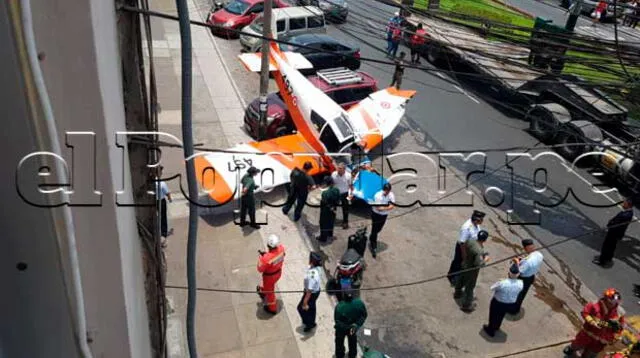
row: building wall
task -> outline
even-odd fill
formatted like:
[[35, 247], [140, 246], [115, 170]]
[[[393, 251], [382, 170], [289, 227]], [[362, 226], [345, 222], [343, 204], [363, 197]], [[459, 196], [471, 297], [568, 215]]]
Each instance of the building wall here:
[[[130, 176], [128, 158], [116, 144], [116, 131], [126, 131], [122, 95], [121, 68], [116, 31], [115, 3], [107, 0], [59, 1], [33, 1], [32, 6], [38, 51], [45, 55], [41, 63], [55, 116], [64, 158], [73, 168], [73, 188], [95, 181], [95, 188], [102, 193], [100, 206], [72, 208], [81, 272], [90, 345], [94, 357], [151, 357], [140, 242], [137, 231], [134, 207], [116, 206], [115, 190], [126, 190], [119, 200], [131, 202]], [[0, 331], [0, 354], [9, 357], [78, 357], [71, 329], [72, 316], [63, 286], [63, 268], [68, 260], [58, 258], [52, 216], [54, 209], [35, 207], [24, 202], [15, 187], [37, 182], [36, 176], [20, 176], [17, 183], [15, 173], [21, 158], [38, 149], [35, 121], [43, 121], [42, 116], [31, 117], [24, 84], [19, 74], [19, 53], [14, 46], [4, 45], [0, 72], [2, 81], [3, 125], [1, 146], [3, 155], [0, 185], [4, 208], [0, 221], [4, 246], [0, 249], [1, 277], [4, 286], [0, 301], [2, 320]], [[15, 44], [7, 18], [7, 1], [0, 8], [0, 34], [3, 44]], [[73, 151], [65, 145], [68, 131], [94, 132], [95, 151], [86, 137], [76, 143]], [[76, 190], [71, 203], [94, 202], [96, 196], [90, 191]], [[27, 268], [21, 271], [16, 268], [19, 262], [27, 263]]]

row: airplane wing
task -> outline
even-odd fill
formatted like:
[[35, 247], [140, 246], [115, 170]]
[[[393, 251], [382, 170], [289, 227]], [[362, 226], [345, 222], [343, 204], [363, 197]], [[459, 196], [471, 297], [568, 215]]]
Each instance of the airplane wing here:
[[364, 143], [365, 150], [369, 151], [381, 143], [383, 138], [388, 137], [398, 125], [404, 116], [406, 104], [415, 94], [416, 90], [399, 90], [394, 87], [390, 87], [373, 93], [353, 107], [348, 110], [349, 120], [355, 131], [361, 136]]
[[[238, 56], [240, 60], [247, 70], [251, 72], [261, 72], [261, 53], [244, 53]], [[299, 53], [291, 52], [282, 52], [285, 59], [294, 69], [309, 69], [314, 67], [304, 56]], [[272, 72], [277, 70], [277, 66], [273, 58], [269, 58], [269, 71]]]
[[253, 142], [238, 145], [224, 152], [205, 152], [196, 154], [194, 160], [196, 176], [200, 184], [200, 189], [206, 193], [214, 203], [220, 205], [239, 198], [241, 188], [240, 181], [251, 165], [262, 171], [255, 177], [256, 185], [260, 187], [255, 192], [268, 191], [277, 186], [288, 183], [291, 171], [296, 167], [302, 168], [305, 162], [309, 160], [313, 165], [313, 169], [308, 173], [312, 175], [319, 174], [326, 170], [321, 163], [321, 159], [299, 133], [259, 142]]

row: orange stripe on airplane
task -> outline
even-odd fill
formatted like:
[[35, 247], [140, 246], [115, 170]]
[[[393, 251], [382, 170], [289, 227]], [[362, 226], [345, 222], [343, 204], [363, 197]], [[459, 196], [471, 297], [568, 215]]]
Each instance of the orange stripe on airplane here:
[[361, 115], [365, 122], [369, 130], [378, 130], [378, 127], [374, 120], [371, 116], [366, 110], [366, 109], [361, 106], [358, 106], [359, 112], [360, 110]]
[[298, 106], [293, 103], [293, 98], [288, 92], [281, 73], [279, 71], [274, 73], [275, 78], [281, 94], [290, 113], [297, 130], [318, 154], [323, 154], [325, 150], [324, 146], [320, 140], [316, 136], [303, 116]]
[[194, 159], [195, 172], [196, 178], [201, 185], [202, 189], [207, 192], [211, 199], [220, 204], [226, 202], [232, 198], [234, 193], [224, 179], [209, 162], [209, 161], [202, 156], [196, 156]]
[[415, 95], [416, 91], [414, 90], [400, 90], [394, 87], [390, 87], [386, 89], [389, 94], [405, 98], [411, 98]]
[[305, 162], [309, 161], [313, 164], [313, 168], [309, 174], [314, 175], [319, 174], [325, 171], [319, 164], [320, 157], [312, 154], [308, 155], [278, 154], [276, 153], [312, 153], [317, 152], [304, 140], [306, 139], [298, 133], [290, 135], [284, 136], [261, 142], [252, 142], [248, 144], [263, 153], [274, 153], [268, 155], [272, 158], [277, 160], [292, 171], [295, 167], [302, 168]]

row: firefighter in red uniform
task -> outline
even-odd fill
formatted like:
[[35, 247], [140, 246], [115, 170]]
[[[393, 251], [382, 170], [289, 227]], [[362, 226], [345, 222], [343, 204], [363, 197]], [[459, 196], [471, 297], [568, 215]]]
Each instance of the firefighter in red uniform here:
[[604, 292], [603, 296], [599, 301], [586, 304], [581, 314], [585, 320], [584, 325], [573, 341], [570, 346], [565, 347], [564, 352], [567, 356], [572, 357], [576, 351], [583, 350], [582, 357], [596, 357], [606, 346], [615, 342], [619, 337], [622, 332], [624, 323], [624, 317], [618, 313], [618, 308], [621, 298], [620, 294], [614, 289], [610, 288]]
[[280, 279], [285, 255], [285, 251], [284, 246], [279, 244], [279, 239], [276, 235], [271, 234], [267, 241], [268, 252], [264, 252], [260, 251], [257, 267], [258, 272], [262, 273], [263, 286], [257, 286], [258, 295], [264, 300], [264, 310], [269, 313], [273, 314], [277, 314], [277, 305], [276, 296], [274, 292], [276, 283]]

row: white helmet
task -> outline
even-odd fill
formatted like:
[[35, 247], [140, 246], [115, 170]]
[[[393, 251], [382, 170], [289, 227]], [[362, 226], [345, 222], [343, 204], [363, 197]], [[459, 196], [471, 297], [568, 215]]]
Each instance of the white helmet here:
[[275, 248], [277, 247], [279, 243], [279, 239], [277, 235], [273, 234], [270, 234], [267, 240], [267, 246], [271, 248]]

